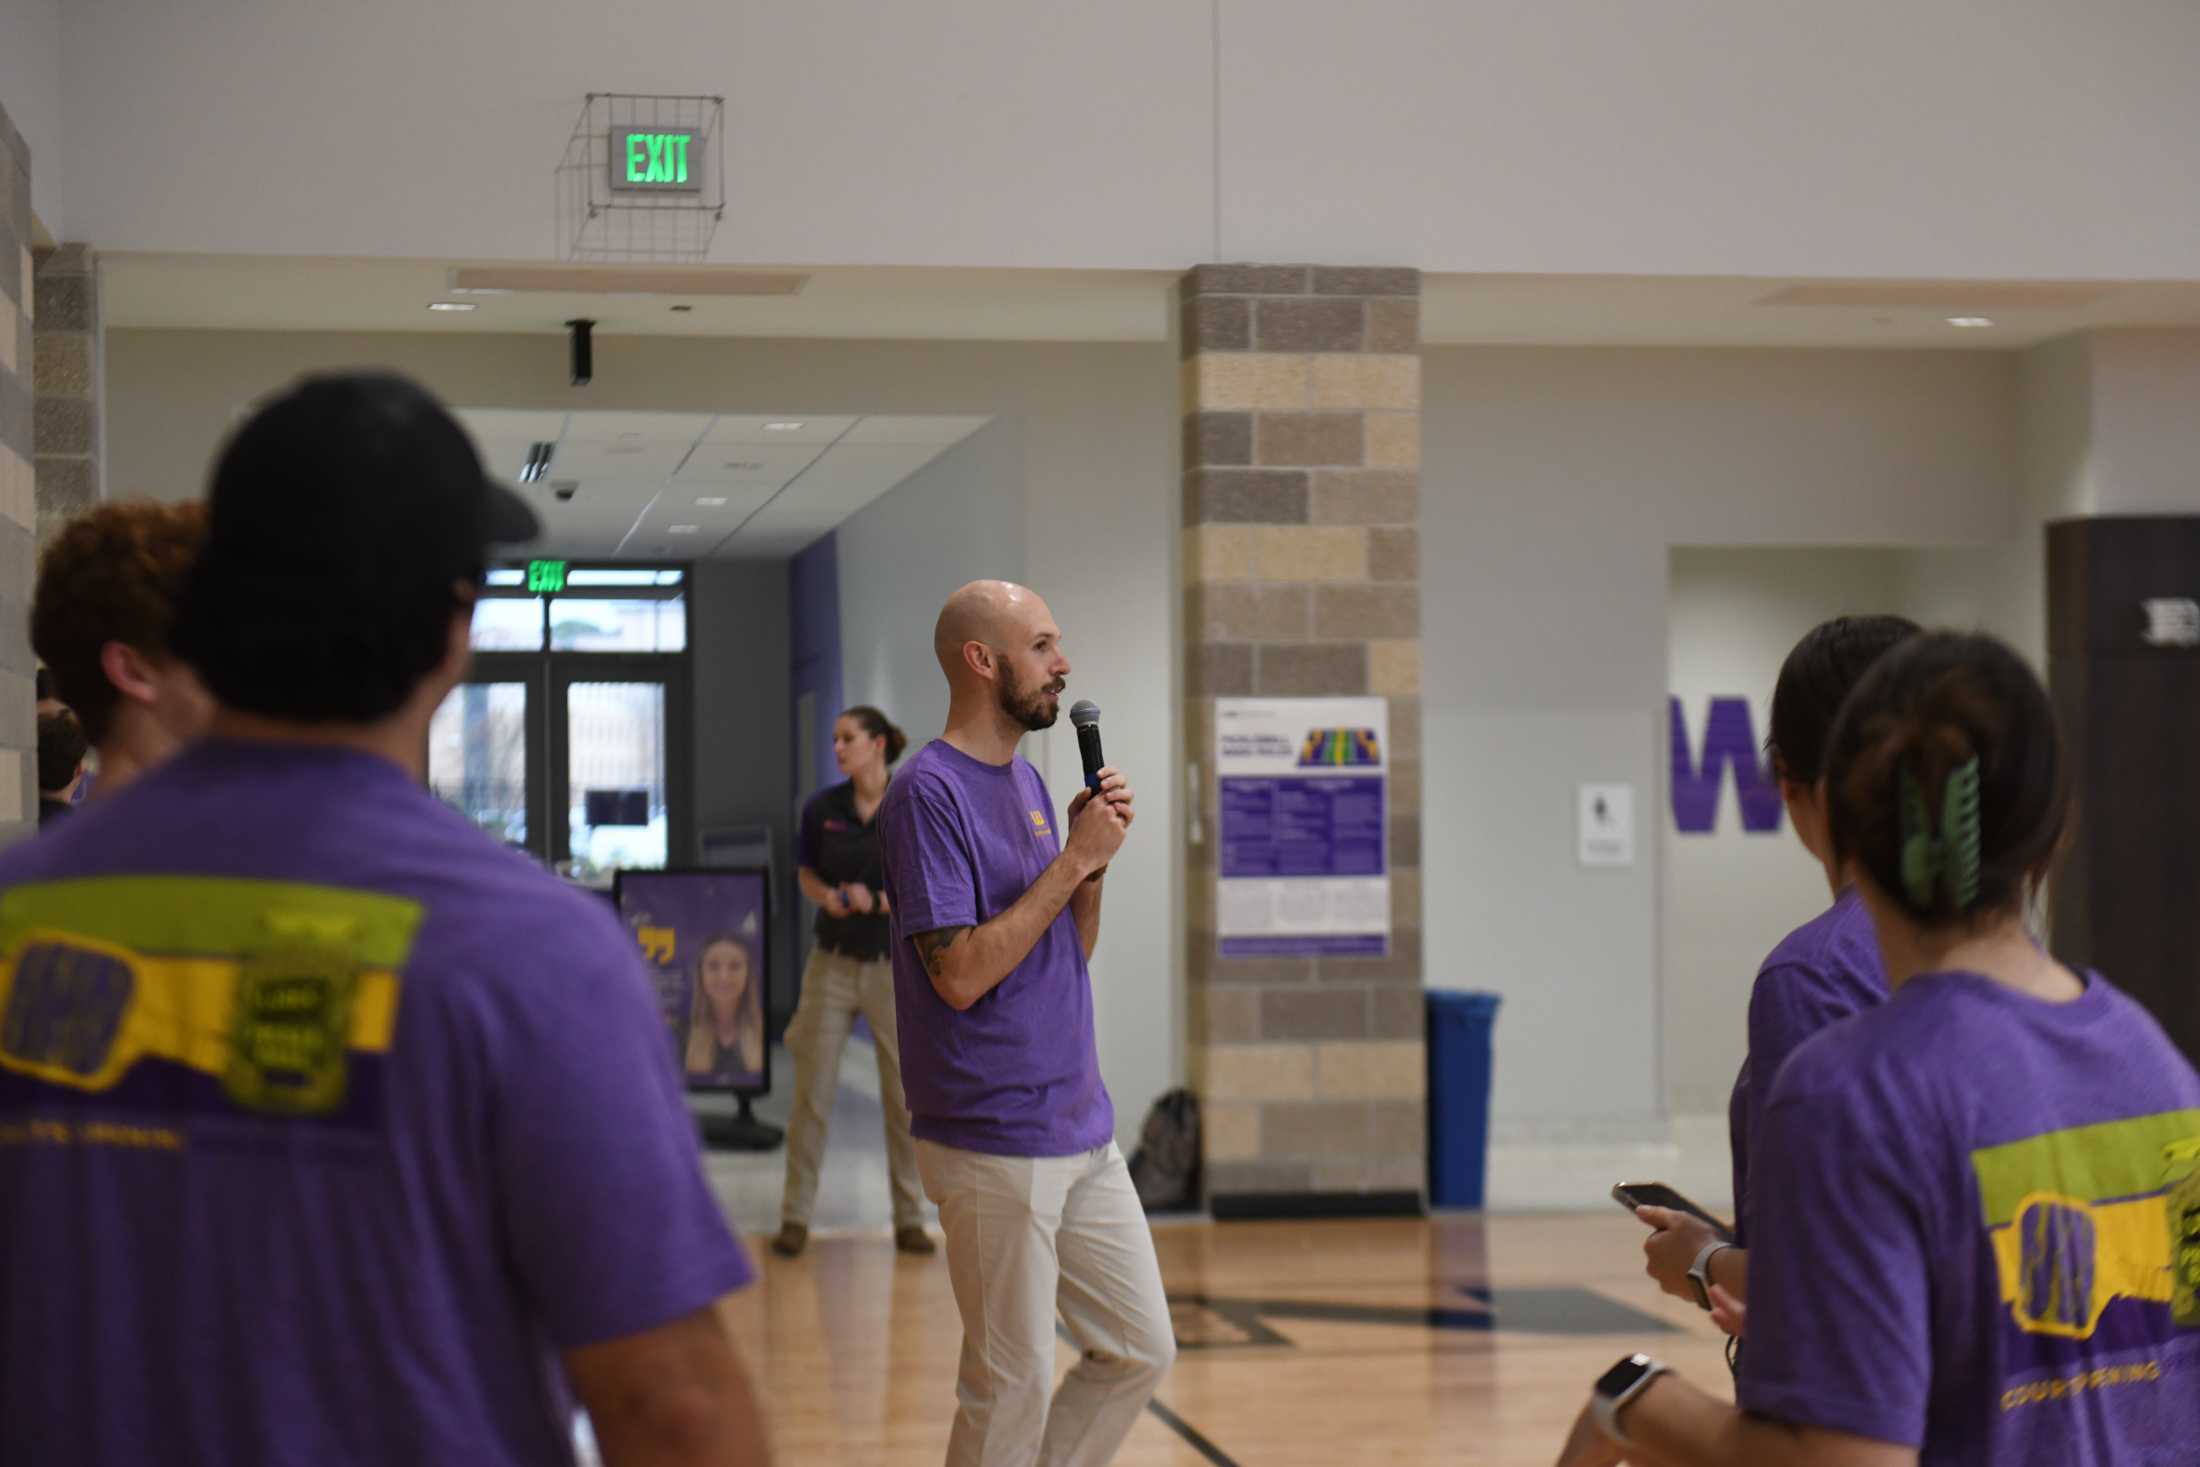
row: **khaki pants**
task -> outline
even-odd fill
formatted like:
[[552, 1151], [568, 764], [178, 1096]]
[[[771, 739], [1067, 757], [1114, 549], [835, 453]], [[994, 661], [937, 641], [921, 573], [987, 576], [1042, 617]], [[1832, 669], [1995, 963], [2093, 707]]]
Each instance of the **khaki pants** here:
[[[918, 1154], [927, 1192], [940, 1208], [951, 1280], [964, 1328], [956, 1416], [945, 1461], [952, 1467], [1098, 1467], [1111, 1461], [1175, 1359], [1175, 1341], [1150, 1229], [1116, 1145], [1065, 1158], [1020, 1158], [985, 1155], [919, 1141]], [[1081, 1357], [1054, 1389], [1057, 1313], [1067, 1326]]]
[[899, 1063], [892, 970], [888, 959], [865, 963], [814, 946], [804, 973], [798, 1006], [785, 1035], [794, 1066], [793, 1106], [786, 1141], [786, 1169], [782, 1222], [807, 1226], [813, 1209], [842, 1054], [857, 1012], [863, 1014], [871, 1027], [878, 1068], [895, 1227], [923, 1227], [924, 1208]]

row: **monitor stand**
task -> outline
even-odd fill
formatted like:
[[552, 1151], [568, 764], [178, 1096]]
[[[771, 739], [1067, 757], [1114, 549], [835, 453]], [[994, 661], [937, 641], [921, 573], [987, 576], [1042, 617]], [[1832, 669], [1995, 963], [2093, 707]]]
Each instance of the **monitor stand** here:
[[710, 1149], [740, 1151], [771, 1151], [780, 1146], [784, 1138], [784, 1130], [756, 1119], [750, 1097], [742, 1094], [738, 1099], [738, 1110], [735, 1115], [705, 1114], [698, 1117], [703, 1145]]

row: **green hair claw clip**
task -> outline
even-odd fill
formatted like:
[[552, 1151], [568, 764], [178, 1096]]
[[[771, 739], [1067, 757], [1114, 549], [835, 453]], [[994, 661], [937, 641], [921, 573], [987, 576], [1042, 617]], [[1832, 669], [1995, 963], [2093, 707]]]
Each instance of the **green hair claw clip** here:
[[1946, 777], [1937, 833], [1917, 779], [1907, 767], [1900, 774], [1901, 879], [1913, 908], [1933, 910], [1943, 896], [1951, 910], [1964, 912], [1977, 900], [1981, 879], [1982, 852], [1979, 760], [1975, 756]]

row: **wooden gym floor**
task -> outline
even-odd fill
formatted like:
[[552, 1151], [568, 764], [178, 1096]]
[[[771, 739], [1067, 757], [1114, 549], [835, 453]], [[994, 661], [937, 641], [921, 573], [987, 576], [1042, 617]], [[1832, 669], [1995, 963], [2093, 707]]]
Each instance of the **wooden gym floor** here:
[[[1508, 1467], [1553, 1461], [1593, 1379], [1623, 1353], [1644, 1348], [1716, 1391], [1726, 1389], [1722, 1338], [1693, 1306], [1662, 1296], [1641, 1272], [1640, 1228], [1615, 1209], [1593, 1214], [1335, 1222], [1160, 1224], [1155, 1234], [1182, 1348], [1178, 1365], [1116, 1460], [1124, 1467], [1323, 1467], [1344, 1463]], [[903, 1260], [882, 1233], [819, 1237], [801, 1260], [779, 1260], [751, 1239], [763, 1276], [734, 1309], [744, 1349], [759, 1377], [782, 1467], [939, 1467], [951, 1421], [960, 1330], [943, 1259]]]

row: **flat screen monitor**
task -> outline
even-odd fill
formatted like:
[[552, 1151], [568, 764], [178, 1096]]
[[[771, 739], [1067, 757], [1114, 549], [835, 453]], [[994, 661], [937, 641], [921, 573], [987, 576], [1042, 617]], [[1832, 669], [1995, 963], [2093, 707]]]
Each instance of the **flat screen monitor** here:
[[668, 1043], [690, 1090], [758, 1096], [770, 1090], [770, 1049], [765, 1019], [769, 925], [767, 872], [750, 867], [621, 870], [615, 878], [614, 901], [654, 978]]
[[585, 792], [584, 803], [588, 825], [595, 828], [611, 826], [644, 827], [650, 824], [649, 793], [647, 789], [590, 789]]

